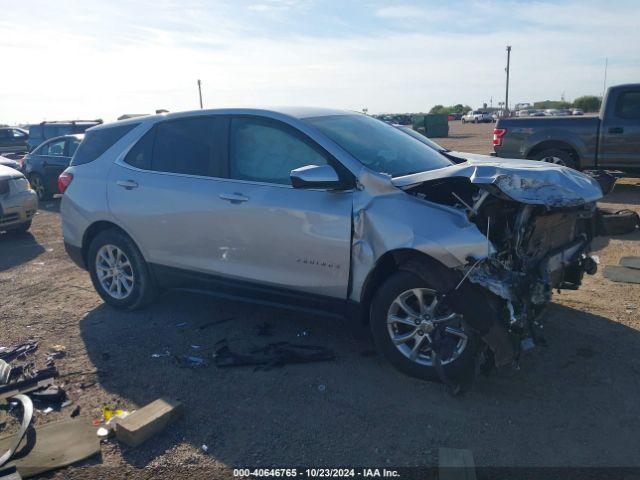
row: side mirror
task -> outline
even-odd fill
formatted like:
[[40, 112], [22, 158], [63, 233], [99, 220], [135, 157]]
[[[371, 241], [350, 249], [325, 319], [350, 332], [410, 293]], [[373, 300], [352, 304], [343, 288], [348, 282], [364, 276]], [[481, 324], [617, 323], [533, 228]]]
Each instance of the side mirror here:
[[317, 165], [309, 165], [292, 170], [290, 174], [291, 182], [294, 188], [307, 188], [332, 189], [339, 188], [342, 184], [339, 177], [334, 168], [329, 165], [315, 166]]

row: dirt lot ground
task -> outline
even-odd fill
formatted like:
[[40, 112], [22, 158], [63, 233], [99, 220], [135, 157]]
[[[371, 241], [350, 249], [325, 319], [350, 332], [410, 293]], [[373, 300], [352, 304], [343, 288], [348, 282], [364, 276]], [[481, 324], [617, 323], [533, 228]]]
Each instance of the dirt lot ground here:
[[[154, 466], [166, 471], [184, 467], [309, 466], [437, 466], [438, 447], [471, 449], [479, 466], [640, 466], [638, 401], [640, 388], [640, 285], [616, 284], [603, 278], [601, 272], [587, 278], [581, 291], [556, 294], [547, 315], [549, 347], [535, 349], [524, 357], [521, 370], [481, 379], [469, 394], [452, 399], [441, 385], [419, 381], [400, 374], [373, 352], [369, 338], [348, 328], [340, 321], [183, 293], [168, 293], [156, 304], [142, 312], [122, 313], [105, 306], [93, 289], [87, 273], [76, 267], [63, 252], [57, 199], [42, 205], [29, 235], [15, 237], [0, 235], [0, 346], [34, 338], [41, 342], [39, 359], [52, 344], [66, 345], [69, 354], [57, 363], [62, 374], [97, 371], [63, 378], [69, 396], [87, 418], [98, 418], [104, 404], [133, 410], [163, 395], [181, 400], [187, 409], [183, 420], [142, 446], [132, 450], [111, 440], [102, 445], [102, 458], [91, 462], [125, 471]], [[210, 360], [213, 345], [223, 338], [238, 351], [280, 340], [327, 346], [336, 351], [334, 362], [291, 366], [256, 372], [251, 368], [217, 369]], [[455, 122], [448, 139], [436, 139], [442, 145], [462, 151], [489, 153], [492, 125], [461, 125]], [[617, 264], [622, 255], [640, 255], [640, 232], [600, 242], [600, 265]], [[640, 180], [626, 178], [603, 203], [640, 211]], [[180, 368], [170, 357], [152, 358], [153, 353], [164, 352], [209, 357], [208, 365], [197, 369]], [[69, 416], [72, 406], [55, 413], [37, 415], [38, 424]], [[272, 337], [258, 336], [258, 329], [266, 322], [272, 326]], [[83, 473], [73, 468], [57, 476]], [[203, 328], [209, 322], [225, 319], [229, 321]], [[194, 344], [206, 347], [196, 352]]]

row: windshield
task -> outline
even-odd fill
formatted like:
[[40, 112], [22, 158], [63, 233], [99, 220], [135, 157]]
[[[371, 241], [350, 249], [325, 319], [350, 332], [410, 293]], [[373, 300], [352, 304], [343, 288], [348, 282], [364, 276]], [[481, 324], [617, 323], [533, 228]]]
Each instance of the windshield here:
[[364, 115], [355, 114], [353, 115], [336, 115], [308, 118], [304, 120], [314, 126], [367, 167], [375, 171], [397, 177], [450, 166], [452, 162], [432, 148], [384, 122]]
[[443, 147], [435, 142], [409, 127], [403, 126], [399, 126], [398, 129], [409, 135], [422, 143], [439, 152], [448, 152], [451, 151]]

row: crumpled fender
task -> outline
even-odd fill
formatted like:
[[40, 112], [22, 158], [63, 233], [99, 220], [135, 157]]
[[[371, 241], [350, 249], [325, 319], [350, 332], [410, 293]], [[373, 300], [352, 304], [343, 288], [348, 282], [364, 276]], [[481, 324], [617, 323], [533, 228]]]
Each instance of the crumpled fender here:
[[464, 213], [456, 209], [416, 198], [395, 187], [388, 176], [367, 172], [360, 175], [359, 182], [367, 187], [354, 193], [352, 259], [352, 283], [354, 287], [350, 296], [351, 300], [360, 301], [362, 287], [368, 274], [374, 267], [381, 256], [390, 251], [401, 249], [412, 249], [426, 254], [450, 268], [460, 267], [468, 263], [471, 258], [478, 260], [494, 252], [494, 247], [473, 223], [469, 221]]

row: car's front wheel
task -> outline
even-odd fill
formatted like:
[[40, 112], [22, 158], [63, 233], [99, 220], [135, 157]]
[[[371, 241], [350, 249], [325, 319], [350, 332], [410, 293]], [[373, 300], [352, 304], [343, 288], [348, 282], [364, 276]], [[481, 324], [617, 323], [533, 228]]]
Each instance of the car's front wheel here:
[[53, 197], [53, 193], [49, 191], [44, 181], [43, 177], [39, 174], [33, 173], [28, 178], [32, 188], [36, 192], [39, 201], [44, 201], [49, 200]]
[[154, 299], [156, 290], [146, 262], [136, 245], [126, 234], [114, 229], [100, 232], [92, 241], [89, 247], [87, 258], [87, 264], [94, 287], [105, 302], [120, 309], [133, 310], [143, 307]]
[[441, 294], [435, 285], [430, 285], [417, 274], [406, 271], [397, 271], [376, 292], [371, 307], [370, 327], [376, 347], [396, 368], [409, 375], [426, 380], [439, 380], [440, 376], [436, 370], [434, 351], [438, 353], [442, 369], [448, 378], [454, 381], [463, 378], [474, 368], [475, 357], [478, 346], [478, 338], [466, 325], [461, 316], [447, 307], [441, 299]]

